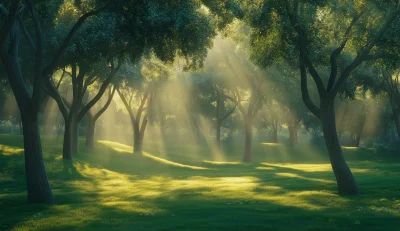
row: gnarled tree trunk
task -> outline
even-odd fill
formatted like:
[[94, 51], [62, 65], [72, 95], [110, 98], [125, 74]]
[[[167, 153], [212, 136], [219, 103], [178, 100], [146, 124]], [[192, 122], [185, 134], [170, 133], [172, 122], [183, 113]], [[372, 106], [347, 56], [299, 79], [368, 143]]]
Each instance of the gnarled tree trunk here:
[[359, 191], [352, 173], [345, 160], [342, 151], [337, 134], [336, 127], [334, 108], [334, 100], [321, 100], [321, 111], [320, 118], [323, 130], [325, 142], [327, 147], [330, 160], [333, 171], [336, 178], [338, 189], [338, 193], [342, 195], [355, 195], [359, 193]]
[[54, 202], [52, 192], [48, 180], [43, 159], [41, 143], [39, 128], [38, 122], [32, 119], [33, 116], [26, 112], [26, 114], [22, 115], [22, 119], [24, 142], [25, 169], [27, 190], [28, 202], [33, 203], [48, 203], [50, 204]]

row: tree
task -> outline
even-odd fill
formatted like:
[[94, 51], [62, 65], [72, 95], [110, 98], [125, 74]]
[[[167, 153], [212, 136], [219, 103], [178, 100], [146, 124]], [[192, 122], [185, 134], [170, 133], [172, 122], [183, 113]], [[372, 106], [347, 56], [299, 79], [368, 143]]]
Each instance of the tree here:
[[131, 67], [126, 67], [126, 70], [119, 76], [123, 79], [116, 88], [119, 96], [128, 113], [132, 125], [134, 142], [134, 148], [133, 152], [138, 153], [142, 153], [144, 135], [149, 119], [147, 111], [152, 107], [158, 91], [159, 86], [170, 77], [171, 74], [167, 67], [154, 57], [153, 58], [143, 59], [139, 65], [135, 68]]
[[387, 69], [381, 68], [376, 75], [375, 82], [376, 82], [375, 86], [374, 93], [377, 94], [377, 92], [385, 92], [389, 100], [392, 111], [393, 119], [399, 139], [400, 137], [400, 81], [399, 83], [400, 76], [400, 72], [398, 69], [386, 68]]
[[[0, 49], [1, 57], [7, 76], [10, 85], [16, 99], [21, 115], [23, 128], [25, 165], [25, 169], [28, 201], [34, 203], [53, 203], [53, 197], [44, 166], [39, 129], [38, 113], [39, 113], [43, 82], [52, 76], [64, 54], [74, 35], [83, 24], [86, 19], [96, 14], [103, 9], [94, 10], [82, 15], [73, 26], [66, 36], [54, 55], [45, 63], [43, 54], [45, 45], [43, 41], [44, 37], [41, 24], [41, 20], [44, 16], [37, 13], [31, 0], [27, 0], [26, 5], [17, 10], [19, 15], [12, 17], [14, 20], [9, 20], [11, 15], [15, 14], [15, 7], [18, 7], [19, 0], [15, 6], [13, 3], [8, 13], [4, 6], [1, 6], [1, 15], [7, 18], [2, 26], [2, 31], [0, 35]], [[26, 38], [33, 54], [33, 58], [32, 85], [32, 94], [27, 88], [26, 82], [23, 74], [28, 72], [22, 70], [22, 66], [20, 65], [19, 54], [20, 39], [19, 24], [21, 24], [22, 32]], [[31, 29], [35, 32], [35, 40], [30, 36], [30, 32], [25, 26], [23, 18], [27, 14], [21, 14], [25, 11], [28, 11], [32, 25]], [[8, 46], [5, 46], [2, 32], [7, 31], [10, 31], [8, 38]], [[47, 5], [41, 2], [43, 8], [56, 5], [58, 2], [51, 4], [47, 1]], [[49, 15], [54, 17], [54, 12]], [[48, 18], [51, 23], [53, 18]], [[17, 16], [22, 19], [16, 20]], [[7, 32], [3, 35], [7, 37]]]
[[[205, 63], [205, 67], [203, 71], [198, 73], [192, 73], [190, 77], [193, 84], [191, 91], [192, 101], [197, 103], [200, 108], [200, 112], [210, 118], [215, 119], [215, 130], [216, 132], [215, 137], [215, 141], [218, 149], [221, 149], [221, 130], [223, 123], [236, 111], [236, 106], [234, 105], [225, 97], [223, 92], [226, 90], [223, 81], [224, 77], [220, 76], [218, 78], [218, 71], [215, 66], [215, 60], [210, 61], [208, 58]], [[212, 55], [213, 51], [209, 54]]]
[[[296, 60], [294, 54], [299, 51], [298, 61], [300, 69], [302, 98], [307, 108], [318, 118], [321, 123], [327, 148], [331, 163], [337, 182], [339, 194], [352, 195], [358, 194], [359, 190], [352, 174], [343, 156], [336, 130], [334, 106], [335, 98], [353, 73], [355, 69], [365, 62], [385, 57], [391, 51], [380, 44], [388, 33], [388, 29], [397, 31], [397, 27], [399, 12], [398, 4], [389, 2], [376, 4], [372, 2], [352, 1], [292, 1], [286, 0], [283, 6], [279, 1], [264, 1], [254, 7], [249, 7], [249, 22], [254, 30], [252, 37], [253, 57], [256, 63], [264, 67], [283, 57], [287, 60]], [[319, 106], [311, 99], [307, 82], [308, 74], [312, 77], [318, 91]], [[384, 20], [374, 21], [367, 17], [369, 11], [381, 15]], [[321, 74], [321, 66], [327, 67], [329, 79], [325, 84]], [[383, 17], [384, 12], [390, 12], [388, 17]], [[346, 56], [351, 58], [344, 61]]]
[[86, 147], [93, 148], [94, 144], [94, 138], [95, 128], [96, 122], [105, 111], [107, 110], [111, 103], [113, 98], [116, 91], [116, 87], [109, 87], [109, 90], [106, 101], [102, 107], [95, 113], [93, 115], [92, 111], [89, 111], [88, 116], [89, 121], [88, 122], [88, 127], [87, 127], [85, 143]]
[[[109, 13], [101, 13], [97, 17], [87, 21], [71, 42], [71, 46], [67, 51], [63, 61], [60, 65], [63, 68], [70, 68], [69, 77], [62, 81], [69, 81], [72, 89], [72, 99], [67, 99], [62, 97], [54, 83], [51, 79], [47, 79], [44, 86], [48, 94], [56, 101], [64, 120], [65, 127], [64, 132], [63, 155], [63, 159], [72, 159], [72, 153], [78, 152], [78, 148], [79, 126], [81, 121], [87, 113], [101, 98], [112, 81], [119, 69], [126, 49], [126, 40], [117, 27], [117, 22], [116, 15]], [[69, 1], [62, 5], [62, 14], [58, 16], [58, 23], [54, 35], [53, 41], [58, 42], [58, 35], [63, 33], [70, 23], [72, 18], [78, 17], [75, 12], [78, 12], [82, 6], [74, 6]], [[87, 93], [89, 87], [97, 82], [100, 86], [97, 93], [87, 102], [82, 101]], [[53, 53], [53, 50], [49, 50], [48, 53]]]

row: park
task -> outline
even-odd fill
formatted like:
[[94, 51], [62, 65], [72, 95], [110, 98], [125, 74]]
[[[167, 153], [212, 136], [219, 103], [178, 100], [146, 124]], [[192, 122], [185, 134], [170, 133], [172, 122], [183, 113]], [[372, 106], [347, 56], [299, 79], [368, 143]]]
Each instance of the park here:
[[369, 230], [398, 230], [400, 225], [400, 4], [396, 1], [231, 0], [7, 0], [0, 3], [0, 230]]

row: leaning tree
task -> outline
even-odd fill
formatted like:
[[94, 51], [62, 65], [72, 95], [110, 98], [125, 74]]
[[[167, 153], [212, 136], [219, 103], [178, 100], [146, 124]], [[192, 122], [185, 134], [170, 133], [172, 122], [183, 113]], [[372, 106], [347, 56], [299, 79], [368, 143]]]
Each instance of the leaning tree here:
[[[333, 171], [337, 181], [339, 194], [354, 195], [359, 193], [354, 177], [344, 158], [336, 131], [334, 103], [337, 95], [344, 87], [347, 81], [358, 67], [365, 62], [377, 60], [387, 55], [391, 50], [381, 46], [381, 42], [386, 36], [390, 30], [398, 30], [400, 12], [398, 3], [365, 1], [309, 1], [287, 0], [282, 3], [281, 1], [262, 1], [258, 4], [249, 6], [249, 13], [248, 20], [253, 29], [252, 40], [254, 59], [260, 66], [267, 66], [276, 60], [283, 57], [298, 62], [301, 79], [301, 91], [303, 100], [306, 106], [319, 120], [322, 126], [324, 137]], [[311, 99], [307, 82], [310, 75], [318, 90], [318, 101], [316, 102]], [[329, 78], [324, 82], [322, 67], [327, 68]], [[352, 57], [349, 61], [343, 63], [343, 56]], [[367, 16], [372, 14], [377, 15], [373, 19]], [[297, 56], [297, 60], [292, 58]]]

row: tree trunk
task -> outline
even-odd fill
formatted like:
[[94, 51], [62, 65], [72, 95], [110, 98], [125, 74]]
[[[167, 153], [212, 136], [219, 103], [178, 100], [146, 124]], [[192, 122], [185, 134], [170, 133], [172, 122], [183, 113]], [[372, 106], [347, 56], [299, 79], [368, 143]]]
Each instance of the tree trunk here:
[[94, 137], [95, 127], [95, 123], [96, 121], [91, 118], [90, 117], [86, 133], [86, 138], [85, 143], [86, 147], [91, 148], [95, 147], [94, 146]]
[[72, 120], [71, 125], [71, 145], [72, 153], [75, 153], [79, 152], [79, 121], [78, 123], [77, 118], [74, 117]]
[[24, 144], [25, 168], [28, 202], [31, 203], [46, 203], [50, 204], [54, 203], [52, 192], [49, 184], [46, 172], [42, 154], [41, 139], [40, 140], [39, 126], [37, 122], [32, 120], [32, 116], [28, 114], [22, 116]]
[[296, 126], [289, 125], [288, 127], [289, 133], [289, 137], [290, 145], [293, 146], [297, 143], [297, 130]]
[[219, 90], [217, 93], [216, 110], [216, 144], [218, 149], [220, 149], [221, 145], [220, 144], [220, 130], [221, 126], [220, 117], [221, 119], [220, 112], [220, 99]]
[[64, 138], [63, 143], [63, 159], [68, 159], [68, 160], [72, 159], [72, 148], [71, 131], [71, 121], [69, 120], [65, 120]]
[[141, 153], [142, 151], [142, 141], [140, 131], [139, 123], [135, 121], [132, 122], [133, 128], [134, 143], [133, 152], [136, 153]]
[[252, 123], [250, 122], [245, 122], [245, 145], [244, 149], [243, 162], [251, 162], [252, 158], [252, 144], [253, 132]]
[[325, 142], [327, 147], [330, 160], [333, 171], [336, 178], [338, 189], [338, 193], [341, 195], [357, 195], [359, 191], [352, 173], [345, 160], [342, 151], [338, 138], [336, 130], [335, 116], [334, 107], [334, 100], [321, 100], [321, 110], [320, 118], [322, 125]]
[[364, 129], [366, 118], [366, 114], [362, 114], [361, 116], [361, 120], [357, 130], [357, 132], [355, 136], [355, 144], [354, 142], [355, 147], [359, 147], [360, 146], [360, 142], [362, 134], [362, 133]]
[[273, 129], [273, 138], [272, 142], [274, 143], [278, 143], [278, 123], [276, 122], [274, 122]]
[[221, 125], [219, 121], [217, 121], [216, 128], [216, 145], [218, 149], [221, 149], [221, 142], [220, 138], [221, 134], [220, 136], [221, 130]]
[[399, 111], [394, 108], [396, 106], [392, 105], [392, 109], [394, 118], [394, 121], [395, 123], [398, 136], [400, 139], [400, 115]]

